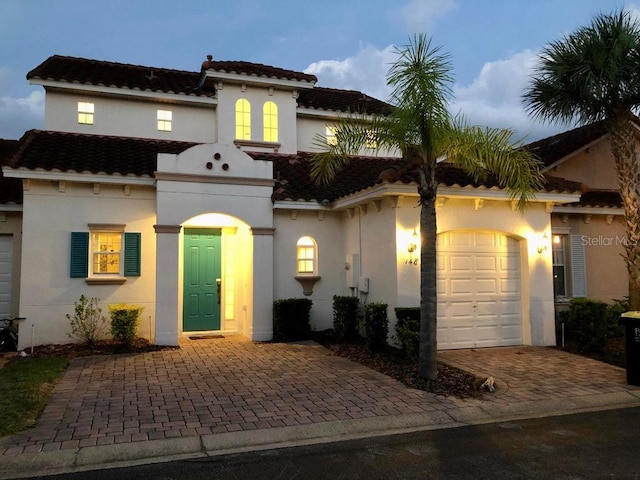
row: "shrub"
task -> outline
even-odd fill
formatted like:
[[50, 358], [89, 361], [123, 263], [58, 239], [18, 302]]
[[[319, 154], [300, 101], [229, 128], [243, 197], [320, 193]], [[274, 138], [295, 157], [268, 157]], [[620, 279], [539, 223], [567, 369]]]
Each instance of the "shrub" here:
[[623, 313], [629, 311], [629, 300], [627, 296], [623, 299], [614, 299], [612, 304], [608, 305], [608, 321], [607, 334], [609, 338], [624, 336], [624, 326], [620, 325], [619, 320], [622, 314]]
[[98, 305], [99, 299], [95, 297], [87, 298], [82, 294], [78, 301], [74, 303], [75, 308], [73, 317], [67, 313], [66, 318], [70, 321], [71, 331], [69, 337], [75, 339], [92, 348], [98, 340], [106, 334], [107, 330], [107, 322], [105, 318], [102, 314], [102, 310]]
[[124, 304], [111, 304], [109, 308], [111, 319], [111, 332], [115, 341], [124, 346], [130, 346], [136, 337], [140, 314], [143, 310], [143, 307], [139, 306]]
[[601, 301], [582, 298], [575, 298], [570, 301], [568, 312], [566, 314], [566, 328], [565, 330], [567, 339], [575, 341], [579, 350], [590, 352], [600, 352], [604, 349], [608, 335], [610, 315], [607, 304]]
[[289, 299], [282, 299], [274, 301], [273, 308], [273, 318], [274, 340], [279, 341], [287, 341], [308, 339], [311, 331], [310, 324], [310, 312], [312, 305], [312, 300], [304, 298], [291, 298]]
[[333, 295], [333, 323], [336, 340], [348, 342], [358, 339], [358, 319], [359, 301], [357, 297]]
[[382, 349], [387, 345], [388, 325], [387, 304], [383, 303], [372, 303], [365, 305], [365, 327], [366, 341], [368, 348], [372, 351], [377, 351]]
[[418, 359], [420, 339], [420, 307], [397, 307], [395, 310], [397, 321], [395, 329], [395, 340], [400, 344], [400, 348], [408, 357]]

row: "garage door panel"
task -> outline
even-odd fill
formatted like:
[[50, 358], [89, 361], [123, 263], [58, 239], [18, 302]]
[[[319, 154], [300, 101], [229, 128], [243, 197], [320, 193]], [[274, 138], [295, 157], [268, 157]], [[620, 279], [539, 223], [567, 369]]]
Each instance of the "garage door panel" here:
[[11, 304], [11, 290], [12, 280], [11, 276], [12, 268], [12, 257], [13, 237], [5, 235], [0, 237], [0, 317], [6, 317], [10, 315]]
[[519, 242], [497, 232], [484, 232], [462, 231], [442, 233], [438, 239], [438, 256], [441, 267], [438, 271], [438, 290], [439, 348], [467, 348], [522, 344], [520, 259]]

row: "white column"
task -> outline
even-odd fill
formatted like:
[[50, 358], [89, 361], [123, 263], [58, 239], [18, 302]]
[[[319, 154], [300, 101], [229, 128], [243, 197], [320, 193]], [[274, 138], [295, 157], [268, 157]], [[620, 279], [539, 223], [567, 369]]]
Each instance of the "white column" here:
[[273, 236], [276, 228], [264, 228], [252, 227], [253, 239], [253, 293], [252, 326], [250, 330], [250, 337], [252, 341], [270, 341], [273, 337], [273, 279]]
[[166, 225], [153, 225], [156, 232], [156, 311], [155, 334], [155, 345], [178, 346], [178, 322], [180, 317], [178, 310], [179, 301], [178, 297], [179, 259], [179, 236], [182, 226]]

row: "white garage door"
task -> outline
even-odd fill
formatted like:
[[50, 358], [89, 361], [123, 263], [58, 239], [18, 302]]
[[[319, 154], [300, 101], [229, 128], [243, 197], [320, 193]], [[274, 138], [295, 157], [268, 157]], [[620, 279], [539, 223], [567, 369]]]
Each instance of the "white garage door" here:
[[520, 254], [518, 241], [497, 232], [456, 231], [439, 234], [437, 249], [438, 273], [438, 349], [448, 349], [519, 345], [522, 341]]
[[0, 235], [0, 318], [5, 318], [9, 316], [10, 312], [11, 286], [12, 256], [13, 237], [5, 235], [4, 236]]

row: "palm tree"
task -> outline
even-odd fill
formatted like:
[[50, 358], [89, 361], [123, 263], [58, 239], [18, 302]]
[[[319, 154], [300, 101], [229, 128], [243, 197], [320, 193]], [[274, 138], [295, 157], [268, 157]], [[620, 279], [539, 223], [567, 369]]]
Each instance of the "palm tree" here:
[[544, 120], [578, 122], [584, 124], [603, 120], [610, 137], [611, 151], [615, 159], [618, 182], [625, 212], [626, 227], [625, 258], [629, 274], [629, 297], [631, 310], [640, 310], [640, 190], [640, 166], [637, 161], [635, 128], [631, 123], [633, 116], [632, 111], [640, 106], [640, 26], [624, 10], [611, 14], [601, 14], [595, 17], [590, 25], [582, 28], [558, 41], [550, 43], [542, 52], [536, 74], [523, 98], [531, 115]]
[[451, 67], [448, 55], [440, 53], [441, 47], [433, 47], [430, 39], [423, 35], [416, 35], [405, 47], [396, 49], [398, 58], [388, 71], [387, 82], [392, 89], [391, 102], [393, 109], [388, 116], [376, 116], [366, 122], [355, 114], [344, 119], [336, 126], [335, 141], [313, 158], [312, 175], [317, 183], [329, 183], [355, 153], [372, 141], [380, 148], [399, 150], [408, 164], [414, 166], [419, 173], [418, 191], [421, 205], [420, 222], [421, 245], [420, 258], [420, 328], [419, 373], [423, 378], [434, 380], [437, 374], [436, 351], [437, 346], [436, 329], [436, 216], [435, 203], [437, 191], [436, 173], [438, 161], [442, 159], [461, 167], [479, 181], [491, 174], [517, 199], [521, 208], [541, 182], [538, 164], [525, 149], [515, 148], [511, 141], [512, 131], [466, 125], [463, 119], [451, 116], [446, 108], [451, 95]]

